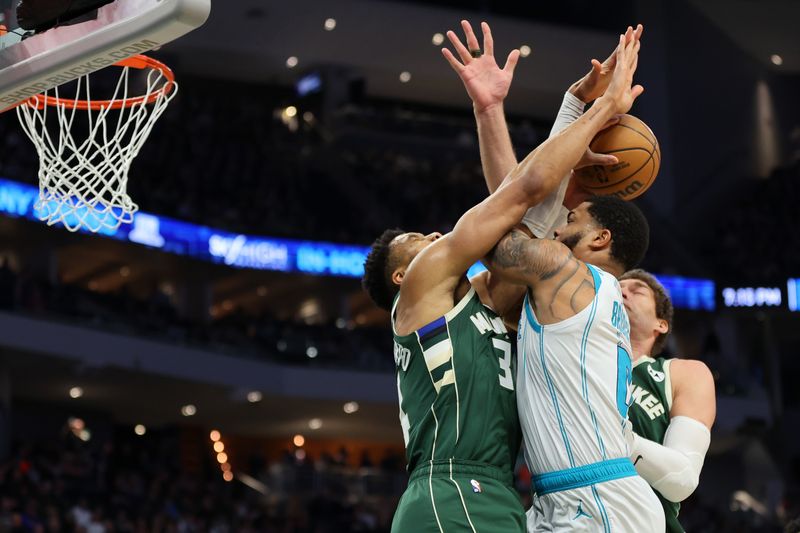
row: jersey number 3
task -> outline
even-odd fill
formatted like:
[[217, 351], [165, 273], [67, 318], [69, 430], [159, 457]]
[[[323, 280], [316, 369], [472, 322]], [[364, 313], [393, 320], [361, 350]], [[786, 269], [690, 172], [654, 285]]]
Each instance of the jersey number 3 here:
[[513, 378], [511, 368], [511, 345], [508, 341], [496, 338], [495, 337], [492, 341], [494, 348], [500, 352], [499, 363], [501, 372], [499, 376], [499, 382], [501, 386], [513, 392], [514, 388]]

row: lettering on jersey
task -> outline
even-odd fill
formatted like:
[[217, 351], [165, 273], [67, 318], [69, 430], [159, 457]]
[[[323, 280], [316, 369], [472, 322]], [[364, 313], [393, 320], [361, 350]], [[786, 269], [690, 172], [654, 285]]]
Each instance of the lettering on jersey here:
[[406, 371], [408, 367], [410, 359], [411, 353], [409, 349], [402, 346], [395, 341], [394, 344], [394, 358], [396, 366], [400, 368], [404, 371]]
[[507, 330], [501, 317], [489, 318], [482, 312], [478, 312], [471, 316], [470, 319], [481, 335], [488, 331], [492, 331], [498, 334], [506, 334]]
[[618, 301], [614, 301], [612, 311], [612, 324], [630, 343], [630, 326], [628, 317], [623, 305]]
[[649, 375], [652, 377], [654, 381], [659, 382], [663, 382], [665, 378], [665, 374], [662, 372], [653, 369], [651, 365], [648, 365], [647, 368]]
[[657, 397], [647, 390], [637, 385], [636, 385], [633, 392], [633, 400], [648, 416], [652, 420], [659, 416], [664, 414], [665, 410], [663, 404], [659, 401]]

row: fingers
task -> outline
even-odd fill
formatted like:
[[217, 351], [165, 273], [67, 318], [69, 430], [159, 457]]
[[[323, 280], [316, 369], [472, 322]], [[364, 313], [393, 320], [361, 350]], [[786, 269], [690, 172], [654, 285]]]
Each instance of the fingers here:
[[581, 159], [577, 164], [575, 168], [578, 169], [590, 166], [600, 165], [601, 166], [610, 166], [620, 163], [616, 156], [608, 154], [601, 154], [595, 153], [588, 148]]
[[608, 154], [593, 154], [592, 160], [593, 160], [592, 164], [596, 165], [607, 166], [615, 165], [619, 163], [619, 160], [616, 156]]
[[463, 64], [466, 65], [472, 60], [470, 53], [460, 40], [456, 34], [451, 30], [447, 32], [447, 36], [450, 41], [456, 50]]
[[598, 74], [602, 73], [603, 65], [596, 59], [592, 59], [591, 62], [592, 67], [591, 68], [591, 73]]
[[465, 68], [463, 64], [459, 62], [448, 48], [442, 48], [442, 53], [445, 58], [453, 69], [460, 75], [464, 68]]
[[636, 40], [640, 40], [643, 33], [643, 26], [642, 24], [638, 24], [634, 33], [634, 37]]
[[638, 54], [635, 54], [633, 60], [629, 66], [630, 75], [632, 76], [635, 72], [638, 65]]
[[517, 64], [520, 57], [520, 53], [518, 49], [513, 49], [509, 54], [507, 58], [505, 66], [504, 65], [503, 70], [509, 74], [513, 74], [515, 68]]
[[632, 101], [636, 101], [634, 100], [639, 97], [644, 91], [644, 87], [641, 85], [636, 85], [631, 89], [631, 93]]
[[466, 37], [467, 47], [468, 51], [473, 50], [480, 50], [480, 45], [476, 36], [473, 31], [471, 26], [468, 21], [462, 19], [461, 25]]
[[627, 64], [625, 60], [626, 56], [625, 51], [625, 40], [624, 34], [620, 34], [617, 48], [615, 52], [616, 60], [616, 65], [625, 65]]
[[485, 22], [482, 22], [481, 25], [484, 41], [484, 53], [487, 55], [493, 56], [494, 52], [493, 45], [493, 39], [489, 25]]

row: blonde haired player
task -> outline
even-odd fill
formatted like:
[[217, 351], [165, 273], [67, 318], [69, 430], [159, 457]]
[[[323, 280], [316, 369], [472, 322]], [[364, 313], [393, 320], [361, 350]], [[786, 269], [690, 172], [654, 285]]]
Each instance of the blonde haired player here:
[[664, 347], [672, 326], [673, 307], [665, 289], [654, 276], [637, 268], [620, 277], [623, 300], [631, 323], [631, 343], [634, 351], [632, 404], [628, 413], [634, 433], [630, 433], [631, 457], [639, 474], [654, 488], [664, 508], [667, 533], [682, 533], [683, 529], [678, 520], [680, 503], [693, 493], [699, 483], [699, 477], [710, 442], [710, 430], [715, 419], [716, 409], [714, 380], [708, 367], [701, 361], [658, 357]]
[[[616, 276], [620, 275], [640, 259], [647, 247], [647, 222], [634, 206], [613, 198], [592, 198], [569, 213], [567, 224], [554, 233], [558, 242], [544, 239], [553, 229], [540, 221], [556, 223], [567, 186], [564, 182], [550, 203], [552, 218], [538, 211], [528, 227], [535, 239], [516, 229], [507, 235], [493, 251], [490, 264], [491, 276], [528, 287], [518, 335], [517, 396], [526, 454], [538, 495], [538, 507], [529, 520], [529, 531], [664, 531], [664, 512], [649, 486], [635, 472], [623, 433], [627, 414], [631, 373], [629, 326]], [[464, 66], [448, 51], [442, 52], [462, 79], [474, 103], [486, 176], [490, 187], [516, 163], [501, 108], [511, 78], [498, 73], [493, 59]], [[585, 104], [604, 94], [622, 93], [625, 113], [643, 89], [630, 85], [636, 67], [642, 26], [626, 31], [613, 55], [604, 64], [594, 61], [592, 71], [570, 89], [562, 108], [579, 117]], [[478, 42], [467, 22], [462, 22], [470, 51], [476, 49]], [[491, 55], [489, 27], [483, 24], [486, 55]], [[447, 35], [460, 53], [465, 47], [452, 32]], [[597, 103], [589, 113], [598, 113]]]

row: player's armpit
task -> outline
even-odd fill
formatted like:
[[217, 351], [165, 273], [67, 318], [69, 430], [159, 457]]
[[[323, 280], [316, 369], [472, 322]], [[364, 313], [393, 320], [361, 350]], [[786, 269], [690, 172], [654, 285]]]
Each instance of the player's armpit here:
[[714, 423], [716, 412], [715, 386], [713, 377], [708, 367], [702, 361], [692, 360], [674, 359], [670, 364], [670, 376], [673, 398], [670, 417], [685, 416], [701, 422], [710, 429]]
[[518, 284], [509, 283], [500, 279], [496, 276], [492, 275], [490, 271], [484, 271], [470, 279], [470, 283], [475, 290], [484, 305], [487, 305], [505, 320], [509, 321], [516, 327], [516, 323], [519, 318], [519, 311], [525, 292], [525, 287]]

